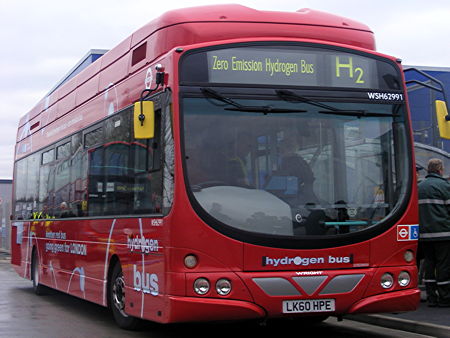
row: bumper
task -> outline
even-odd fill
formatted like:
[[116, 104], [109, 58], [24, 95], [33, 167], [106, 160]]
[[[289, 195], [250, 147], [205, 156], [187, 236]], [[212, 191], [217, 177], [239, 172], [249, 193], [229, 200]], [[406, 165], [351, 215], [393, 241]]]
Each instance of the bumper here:
[[243, 320], [263, 318], [266, 317], [266, 313], [264, 309], [253, 303], [235, 300], [208, 299], [204, 298], [184, 297], [169, 296], [169, 301], [171, 310], [167, 322], [191, 322], [208, 321], [231, 320]]
[[[169, 316], [165, 318], [165, 322], [195, 322], [212, 321], [261, 319], [270, 316], [263, 308], [253, 303], [244, 301], [232, 300], [169, 296], [169, 304], [170, 311]], [[400, 312], [413, 311], [417, 309], [420, 301], [420, 289], [408, 289], [379, 295], [372, 296], [361, 300], [352, 305], [347, 312], [348, 314], [369, 313]]]

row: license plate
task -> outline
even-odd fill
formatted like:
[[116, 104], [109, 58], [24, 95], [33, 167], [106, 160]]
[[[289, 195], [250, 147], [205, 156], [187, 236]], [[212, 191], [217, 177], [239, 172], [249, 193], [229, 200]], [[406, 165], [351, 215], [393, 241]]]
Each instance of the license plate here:
[[325, 312], [331, 312], [335, 311], [335, 299], [310, 299], [308, 300], [291, 300], [283, 301], [283, 313], [304, 313]]

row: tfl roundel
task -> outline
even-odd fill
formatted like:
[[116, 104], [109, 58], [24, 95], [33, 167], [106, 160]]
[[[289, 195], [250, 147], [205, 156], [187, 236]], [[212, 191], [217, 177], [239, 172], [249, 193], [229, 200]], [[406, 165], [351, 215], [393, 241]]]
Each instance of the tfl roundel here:
[[397, 228], [397, 241], [409, 241], [418, 240], [419, 238], [419, 226], [417, 225], [398, 225]]

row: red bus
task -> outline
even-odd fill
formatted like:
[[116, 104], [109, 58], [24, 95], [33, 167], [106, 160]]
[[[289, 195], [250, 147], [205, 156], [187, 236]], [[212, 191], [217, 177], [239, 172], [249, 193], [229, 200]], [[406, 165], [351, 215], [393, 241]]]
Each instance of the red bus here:
[[31, 280], [38, 295], [50, 287], [111, 308], [119, 327], [132, 328], [142, 319], [163, 323], [307, 316], [319, 320], [332, 315], [416, 310], [420, 298], [415, 260], [418, 235], [417, 198], [411, 129], [401, 64], [398, 59], [375, 52], [374, 34], [362, 23], [305, 8], [294, 13], [259, 11], [237, 5], [225, 5], [172, 10], [146, 25], [74, 77], [57, 88], [20, 120], [16, 147], [12, 236], [12, 263], [20, 275]]

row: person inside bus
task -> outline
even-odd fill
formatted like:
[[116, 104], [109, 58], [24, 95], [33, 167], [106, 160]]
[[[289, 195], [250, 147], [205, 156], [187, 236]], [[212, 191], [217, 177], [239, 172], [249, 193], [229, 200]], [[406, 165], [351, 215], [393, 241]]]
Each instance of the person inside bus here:
[[325, 212], [318, 206], [319, 200], [314, 191], [313, 184], [315, 179], [313, 171], [308, 163], [298, 152], [301, 144], [299, 134], [294, 130], [284, 131], [283, 138], [280, 143], [280, 149], [281, 157], [279, 167], [272, 177], [272, 181], [276, 177], [285, 190], [282, 193], [278, 192], [277, 196], [289, 204], [293, 210], [298, 210], [302, 217], [302, 222], [293, 221], [294, 225], [294, 233], [300, 233], [304, 230], [307, 235], [324, 235], [328, 229], [324, 226], [327, 219]]
[[66, 218], [75, 217], [75, 215], [69, 208], [67, 202], [65, 202], [63, 201], [60, 205], [60, 218]]
[[250, 161], [252, 146], [252, 139], [250, 135], [244, 132], [238, 132], [234, 138], [222, 144], [220, 150], [215, 149], [214, 153], [213, 153], [208, 156], [213, 167], [209, 168], [210, 173], [215, 177], [211, 181], [227, 185], [240, 187], [249, 188], [251, 184], [251, 180], [248, 162]]
[[245, 131], [242, 131], [237, 134], [236, 142], [236, 146], [235, 157], [229, 160], [233, 161], [234, 160], [237, 171], [236, 172], [236, 178], [239, 184], [243, 186], [249, 187], [252, 183], [252, 177], [250, 167], [251, 157], [252, 151], [254, 148], [254, 139], [251, 134]]
[[286, 178], [286, 185], [295, 185], [292, 187], [287, 187], [287, 191], [290, 191], [292, 196], [288, 197], [286, 194], [285, 198], [289, 199], [290, 204], [295, 203], [296, 205], [317, 204], [319, 201], [313, 189], [313, 185], [315, 178], [312, 170], [306, 160], [297, 153], [300, 143], [298, 133], [292, 132], [285, 132], [280, 148], [281, 156], [280, 164], [276, 174], [285, 178]]

